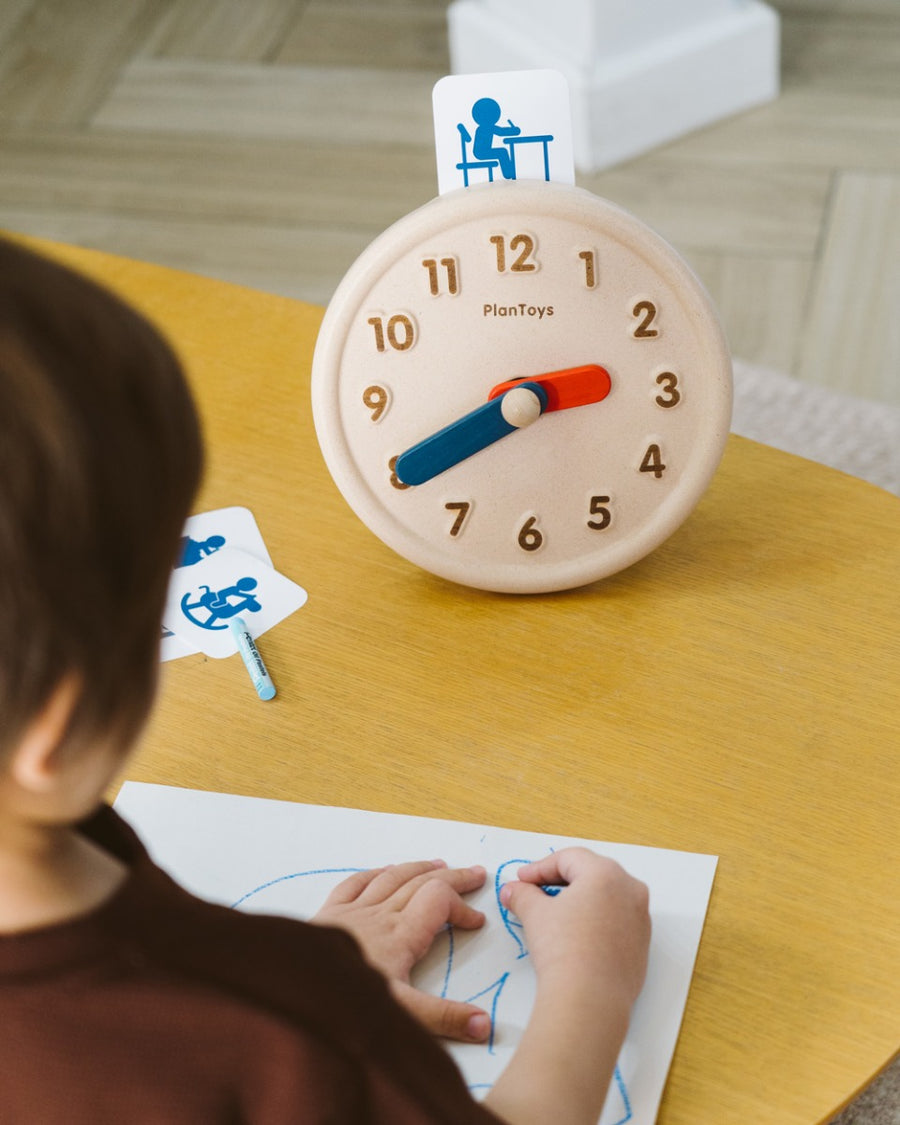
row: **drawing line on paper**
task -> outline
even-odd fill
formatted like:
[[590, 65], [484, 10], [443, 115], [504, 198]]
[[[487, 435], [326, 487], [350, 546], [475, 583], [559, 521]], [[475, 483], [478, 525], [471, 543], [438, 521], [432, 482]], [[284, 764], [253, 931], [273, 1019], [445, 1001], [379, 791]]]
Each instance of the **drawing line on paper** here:
[[[522, 924], [500, 901], [500, 890], [504, 883], [503, 872], [511, 866], [521, 867], [533, 861], [515, 857], [498, 865], [494, 880], [494, 897], [503, 926], [514, 940], [517, 950], [515, 961], [529, 956]], [[237, 909], [257, 895], [277, 885], [311, 876], [334, 875], [347, 876], [372, 869], [365, 866], [321, 867], [290, 873], [265, 881], [243, 894], [231, 904], [231, 909]], [[491, 1029], [486, 1048], [489, 1055], [495, 1055], [495, 1037], [498, 1024], [498, 1010], [501, 996], [511, 974], [505, 970], [498, 978], [477, 992], [465, 998], [465, 1003], [472, 1003], [484, 997], [491, 996], [490, 1007]], [[618, 1064], [614, 1072], [613, 1082], [621, 1098], [623, 1115], [609, 1125], [628, 1125], [634, 1116], [628, 1089]], [[445, 928], [448, 945], [440, 997], [445, 998], [449, 995], [455, 956], [454, 928], [448, 924]], [[492, 1084], [480, 1082], [469, 1086], [471, 1092], [489, 1090]], [[560, 887], [545, 887], [545, 892], [549, 894], [559, 893]]]
[[490, 1014], [491, 1028], [487, 1045], [488, 1053], [492, 1055], [495, 1054], [494, 1045], [497, 1023], [497, 1008], [501, 993], [510, 975], [508, 971], [502, 974], [500, 978], [480, 991], [467, 998], [465, 1002], [471, 1003], [485, 996], [492, 994]]
[[232, 909], [237, 909], [245, 902], [254, 896], [275, 885], [308, 876], [339, 874], [354, 874], [370, 869], [365, 867], [342, 867], [338, 868], [319, 868], [287, 874], [268, 881], [247, 892], [230, 905]]

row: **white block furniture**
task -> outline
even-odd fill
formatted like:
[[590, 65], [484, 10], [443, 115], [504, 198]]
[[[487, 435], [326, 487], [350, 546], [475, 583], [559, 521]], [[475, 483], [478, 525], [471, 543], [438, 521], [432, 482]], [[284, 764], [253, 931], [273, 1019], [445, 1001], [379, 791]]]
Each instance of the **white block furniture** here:
[[455, 0], [447, 10], [452, 73], [471, 73], [551, 67], [564, 73], [571, 92], [576, 164], [581, 171], [593, 171], [616, 164], [705, 124], [777, 97], [779, 86], [779, 22], [777, 14], [761, 0]]

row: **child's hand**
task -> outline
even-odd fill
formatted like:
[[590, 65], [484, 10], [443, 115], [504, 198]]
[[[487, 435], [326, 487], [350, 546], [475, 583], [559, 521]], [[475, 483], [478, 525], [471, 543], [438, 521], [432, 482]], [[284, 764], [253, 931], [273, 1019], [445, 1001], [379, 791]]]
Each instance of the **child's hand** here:
[[[651, 928], [646, 886], [626, 873], [617, 863], [583, 848], [566, 848], [518, 870], [518, 881], [507, 884], [501, 889], [501, 902], [518, 916], [524, 927], [531, 958], [540, 983], [569, 984], [579, 981], [578, 988], [595, 988], [609, 1001], [618, 999], [630, 1006], [639, 994], [645, 978]], [[550, 896], [540, 889], [544, 885], [562, 886], [558, 894]]]
[[482, 886], [487, 873], [480, 867], [450, 869], [441, 861], [420, 861], [373, 869], [352, 875], [334, 889], [312, 921], [318, 924], [337, 926], [352, 932], [370, 962], [386, 975], [396, 999], [434, 1034], [459, 1040], [481, 1042], [490, 1035], [490, 1016], [477, 1006], [426, 994], [409, 984], [409, 973], [428, 951], [438, 933], [448, 924], [470, 930], [481, 927], [485, 915], [466, 904], [461, 896]]
[[[518, 880], [501, 888], [501, 903], [521, 919], [537, 978], [536, 1000], [522, 1039], [511, 1060], [484, 1101], [499, 1118], [516, 1125], [542, 1125], [550, 1120], [589, 1125], [598, 1121], [628, 1026], [632, 1007], [645, 979], [650, 935], [647, 888], [612, 861], [583, 848], [568, 848], [521, 868]], [[540, 888], [550, 885], [562, 887], [558, 894], [548, 895]]]

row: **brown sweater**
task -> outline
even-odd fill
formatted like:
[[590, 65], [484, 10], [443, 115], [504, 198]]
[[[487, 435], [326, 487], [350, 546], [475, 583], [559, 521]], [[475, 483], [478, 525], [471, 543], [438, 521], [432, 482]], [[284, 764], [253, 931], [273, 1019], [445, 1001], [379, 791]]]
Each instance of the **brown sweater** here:
[[391, 1125], [497, 1125], [497, 1118], [473, 1101], [458, 1071], [442, 1047], [394, 1002], [383, 978], [365, 963], [354, 940], [340, 931], [280, 918], [244, 914], [191, 897], [153, 863], [133, 832], [111, 809], [104, 808], [82, 828], [87, 835], [128, 864], [131, 874], [111, 900], [88, 916], [43, 930], [0, 938], [0, 1121], [5, 1125], [238, 1125], [336, 1125], [340, 1123]]

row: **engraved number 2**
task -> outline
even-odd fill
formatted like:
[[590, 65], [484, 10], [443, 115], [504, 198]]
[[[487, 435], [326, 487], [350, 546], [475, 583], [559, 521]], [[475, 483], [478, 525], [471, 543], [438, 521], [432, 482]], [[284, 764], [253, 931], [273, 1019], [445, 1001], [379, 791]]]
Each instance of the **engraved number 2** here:
[[654, 338], [659, 335], [658, 330], [652, 326], [657, 315], [657, 308], [650, 300], [643, 300], [636, 303], [632, 311], [633, 317], [641, 320], [634, 329], [633, 336], [638, 339]]

